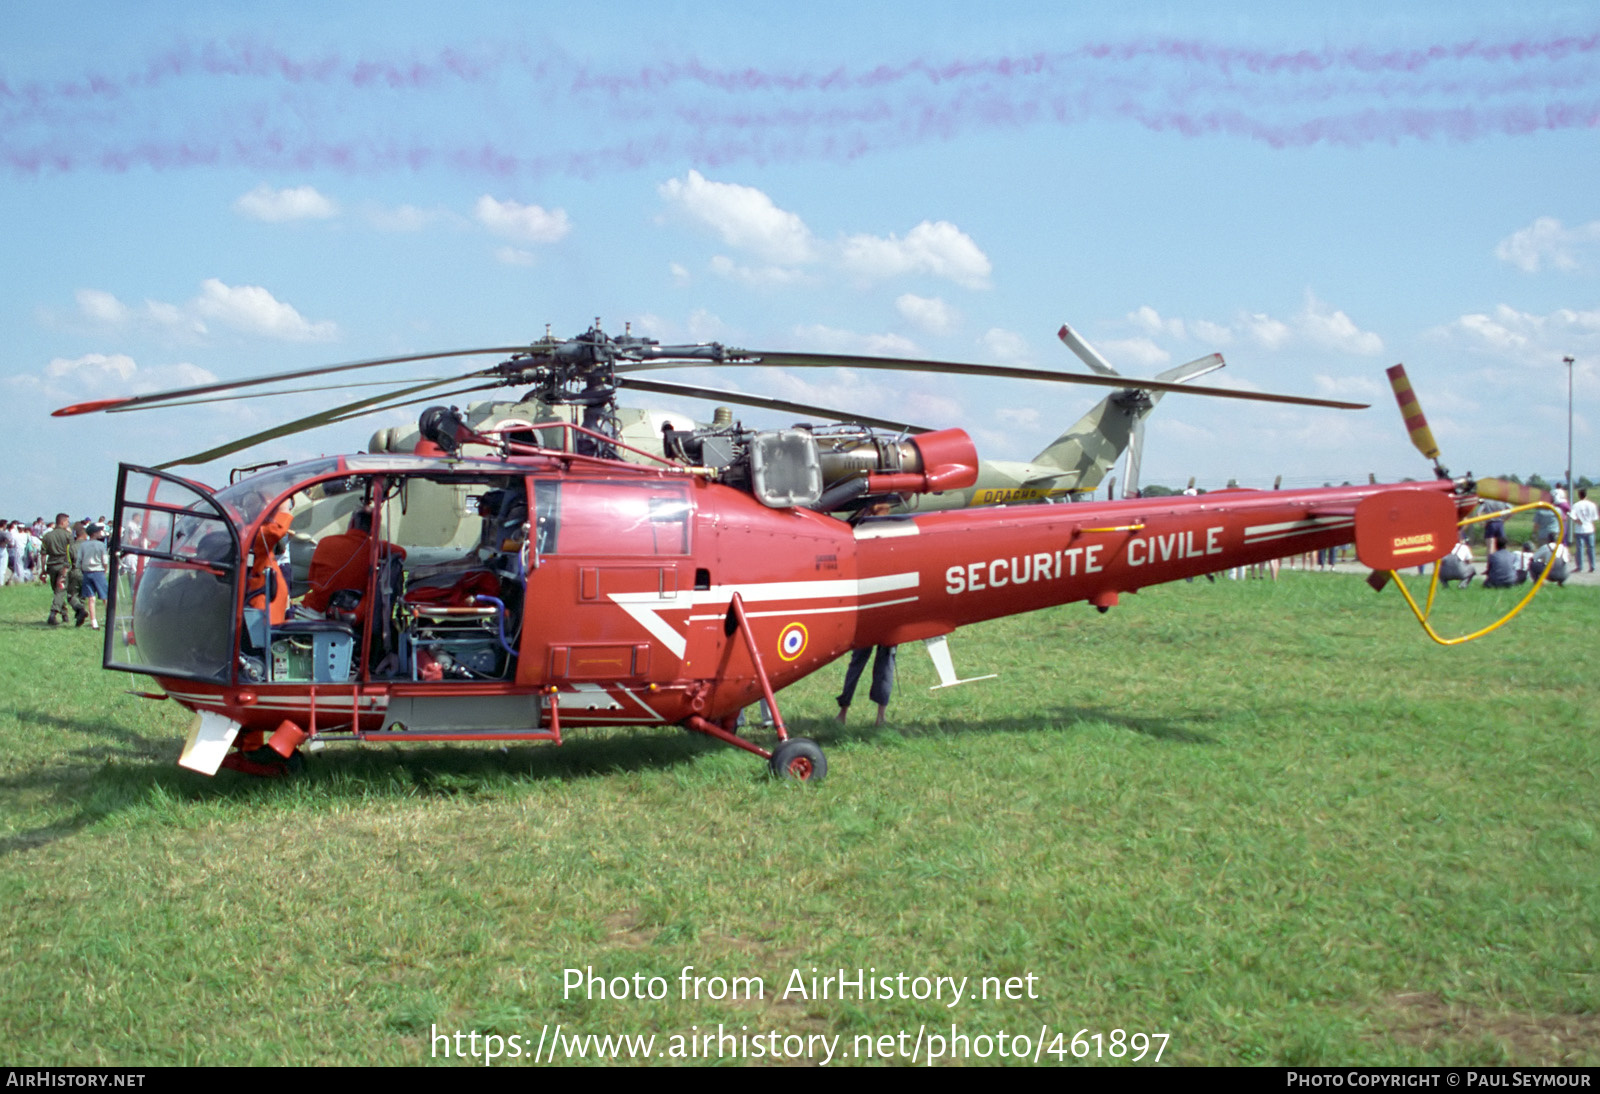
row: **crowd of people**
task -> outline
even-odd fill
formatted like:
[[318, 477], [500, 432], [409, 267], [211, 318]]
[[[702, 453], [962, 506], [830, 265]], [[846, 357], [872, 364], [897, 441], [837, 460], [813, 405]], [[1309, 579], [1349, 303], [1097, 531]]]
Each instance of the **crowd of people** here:
[[46, 625], [64, 625], [70, 609], [76, 625], [100, 629], [98, 605], [109, 597], [108, 574], [107, 519], [103, 516], [97, 520], [86, 517], [74, 523], [69, 514], [59, 513], [51, 526], [41, 516], [29, 524], [18, 520], [0, 521], [0, 585], [39, 582], [51, 588], [54, 594]]
[[[1552, 490], [1552, 502], [1561, 515], [1548, 509], [1535, 509], [1532, 538], [1517, 546], [1509, 542], [1503, 521], [1494, 515], [1512, 507], [1506, 502], [1485, 501], [1478, 512], [1491, 518], [1483, 523], [1486, 555], [1483, 588], [1508, 588], [1539, 579], [1542, 574], [1553, 584], [1564, 585], [1573, 573], [1583, 570], [1586, 556], [1588, 573], [1595, 572], [1594, 543], [1595, 526], [1600, 514], [1585, 488], [1578, 489], [1578, 502], [1569, 504], [1565, 491], [1558, 486]], [[1452, 550], [1440, 563], [1440, 580], [1466, 589], [1479, 574], [1465, 530]], [[1564, 526], [1568, 534], [1564, 542], [1559, 530]]]

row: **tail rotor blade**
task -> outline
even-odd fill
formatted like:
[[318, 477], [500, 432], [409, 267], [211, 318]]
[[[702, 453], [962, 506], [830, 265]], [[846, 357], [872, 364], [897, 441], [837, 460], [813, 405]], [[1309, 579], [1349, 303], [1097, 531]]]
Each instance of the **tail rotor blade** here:
[[1134, 418], [1133, 433], [1127, 455], [1123, 498], [1139, 496], [1142, 465], [1142, 449], [1144, 441], [1144, 415], [1139, 415]]
[[1407, 376], [1403, 365], [1398, 364], [1386, 371], [1413, 444], [1421, 454], [1437, 463], [1440, 455], [1439, 450]]
[[1542, 489], [1498, 478], [1482, 478], [1476, 480], [1475, 489], [1477, 496], [1490, 500], [1507, 502], [1517, 506], [1542, 501], [1547, 502], [1551, 500], [1551, 495]]
[[1064, 323], [1058, 331], [1058, 337], [1068, 349], [1076, 355], [1094, 372], [1102, 376], [1115, 377], [1120, 375], [1116, 370], [1102, 355], [1086, 342], [1068, 325]]

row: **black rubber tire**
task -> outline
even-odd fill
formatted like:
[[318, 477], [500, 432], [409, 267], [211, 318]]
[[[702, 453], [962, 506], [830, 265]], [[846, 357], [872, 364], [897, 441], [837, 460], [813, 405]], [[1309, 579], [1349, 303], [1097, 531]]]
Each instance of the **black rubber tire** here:
[[769, 764], [774, 777], [814, 783], [822, 781], [826, 774], [827, 764], [823, 751], [814, 740], [802, 737], [792, 737], [777, 746], [773, 751]]

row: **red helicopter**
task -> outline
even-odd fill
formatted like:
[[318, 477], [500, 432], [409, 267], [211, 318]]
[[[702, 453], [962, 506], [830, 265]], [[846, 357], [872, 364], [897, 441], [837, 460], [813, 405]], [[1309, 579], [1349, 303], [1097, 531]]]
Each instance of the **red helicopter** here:
[[[816, 741], [788, 734], [775, 695], [855, 647], [926, 641], [945, 684], [957, 682], [944, 637], [965, 624], [1079, 600], [1105, 611], [1142, 587], [1354, 541], [1363, 562], [1381, 572], [1437, 560], [1455, 543], [1457, 523], [1478, 503], [1470, 479], [1416, 483], [1292, 491], [1223, 490], [1200, 496], [968, 510], [895, 517], [861, 515], [886, 496], [960, 489], [974, 482], [978, 454], [959, 428], [896, 438], [856, 425], [753, 431], [730, 425], [665, 433], [667, 458], [625, 463], [605, 418], [627, 368], [731, 359], [903, 368], [907, 363], [671, 346], [602, 334], [597, 326], [578, 340], [538, 342], [471, 379], [534, 384], [585, 407], [585, 421], [495, 435], [474, 432], [447, 406], [425, 411], [415, 454], [357, 454], [268, 467], [214, 491], [162, 469], [120, 466], [112, 554], [113, 589], [104, 665], [156, 677], [161, 693], [196, 713], [180, 764], [210, 774], [222, 766], [266, 776], [298, 766], [300, 746], [327, 741], [556, 741], [574, 727], [661, 724], [702, 733], [765, 758], [778, 776], [820, 780], [828, 764]], [[298, 525], [326, 527], [330, 513], [349, 520], [349, 530], [317, 541], [303, 579], [278, 556]], [[178, 404], [261, 380], [68, 406], [57, 414]], [[770, 751], [740, 733], [740, 712], [761, 698], [770, 705], [778, 741]], [[293, 423], [277, 435], [354, 414], [348, 406]], [[944, 371], [986, 372], [982, 366], [942, 365]]]

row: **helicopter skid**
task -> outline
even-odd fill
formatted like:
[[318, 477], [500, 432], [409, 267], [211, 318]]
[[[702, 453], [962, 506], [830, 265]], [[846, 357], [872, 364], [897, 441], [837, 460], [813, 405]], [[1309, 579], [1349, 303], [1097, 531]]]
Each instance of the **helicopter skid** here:
[[576, 684], [564, 690], [503, 685], [493, 690], [473, 684], [394, 685], [358, 688], [303, 685], [209, 688], [195, 682], [165, 679], [166, 695], [196, 715], [179, 764], [210, 775], [223, 766], [240, 767], [223, 759], [255, 749], [261, 736], [273, 734], [286, 724], [296, 727], [309, 742], [364, 741], [462, 742], [549, 741], [561, 745], [563, 728], [661, 724], [671, 720], [663, 710], [691, 705], [679, 688], [664, 688], [645, 698], [629, 685]]

